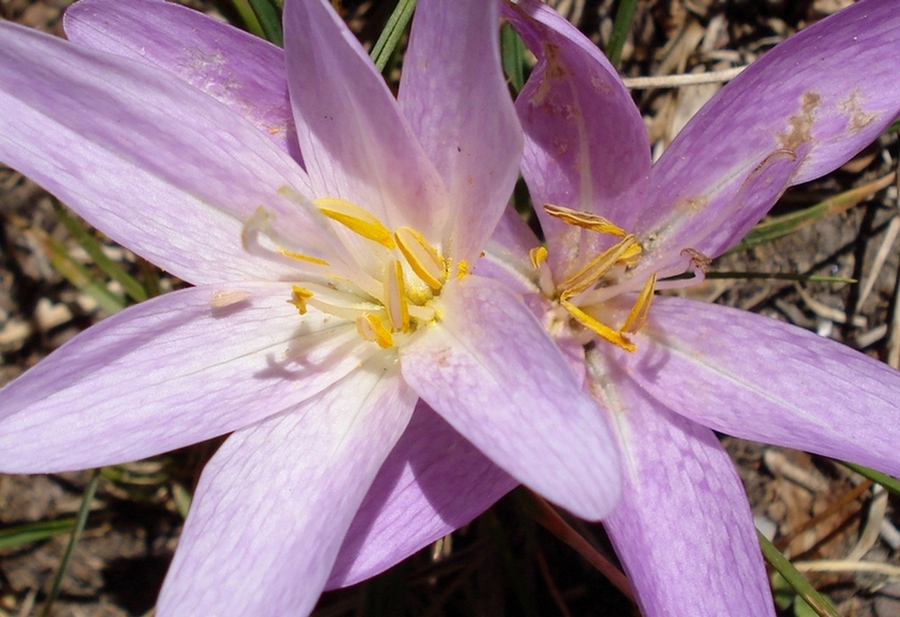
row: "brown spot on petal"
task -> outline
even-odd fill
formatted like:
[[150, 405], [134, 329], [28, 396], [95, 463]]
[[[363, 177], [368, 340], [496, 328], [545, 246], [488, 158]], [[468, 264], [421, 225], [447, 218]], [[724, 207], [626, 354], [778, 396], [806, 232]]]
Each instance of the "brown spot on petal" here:
[[543, 78], [538, 88], [534, 94], [529, 100], [529, 103], [534, 106], [539, 106], [551, 95], [554, 89], [553, 82], [567, 77], [570, 73], [565, 67], [559, 56], [559, 46], [548, 42], [542, 42], [543, 53], [545, 65]]
[[849, 116], [847, 131], [852, 134], [859, 132], [878, 118], [878, 114], [864, 112], [860, 107], [860, 92], [858, 88], [849, 93], [848, 97], [839, 103], [839, 109]]
[[815, 119], [815, 112], [821, 101], [821, 97], [817, 92], [807, 91], [801, 96], [801, 111], [788, 118], [789, 130], [785, 133], [779, 133], [777, 137], [784, 150], [794, 152], [802, 145], [812, 140], [811, 130]]

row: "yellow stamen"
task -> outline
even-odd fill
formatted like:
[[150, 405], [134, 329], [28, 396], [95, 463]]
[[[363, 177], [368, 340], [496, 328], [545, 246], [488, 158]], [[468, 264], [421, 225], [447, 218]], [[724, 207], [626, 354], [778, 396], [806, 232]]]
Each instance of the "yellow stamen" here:
[[382, 349], [387, 349], [393, 346], [393, 338], [391, 333], [385, 326], [381, 319], [377, 316], [370, 313], [358, 316], [356, 320], [357, 330], [360, 336], [365, 340], [377, 343]]
[[420, 233], [410, 227], [399, 227], [394, 234], [397, 246], [416, 275], [434, 291], [440, 291], [447, 276], [447, 266], [436, 249], [429, 244]]
[[529, 259], [534, 269], [539, 269], [541, 264], [545, 262], [548, 257], [548, 251], [546, 247], [542, 246], [538, 246], [529, 251]]
[[552, 216], [572, 225], [593, 231], [610, 234], [623, 238], [628, 235], [625, 231], [604, 217], [595, 214], [574, 210], [561, 206], [550, 204], [544, 204], [545, 211]]
[[636, 243], [635, 236], [628, 234], [625, 238], [594, 258], [579, 270], [564, 281], [559, 287], [563, 290], [562, 297], [570, 298], [594, 286], [611, 268], [622, 261], [626, 255], [633, 253], [633, 247], [641, 248]]
[[645, 324], [653, 297], [656, 281], [656, 273], [647, 279], [626, 320], [621, 329], [624, 332], [636, 332], [642, 328]]
[[461, 279], [468, 275], [469, 271], [468, 263], [464, 260], [460, 260], [457, 264], [457, 271], [456, 278]]
[[285, 249], [278, 249], [278, 253], [284, 256], [295, 260], [322, 266], [329, 266], [330, 264], [326, 261], [321, 259], [296, 252]]
[[404, 280], [402, 266], [399, 260], [392, 260], [385, 268], [384, 288], [385, 306], [392, 331], [408, 332], [410, 328], [410, 322], [409, 309]]
[[319, 198], [313, 202], [323, 215], [337, 222], [363, 237], [374, 241], [392, 250], [396, 247], [392, 234], [388, 228], [369, 212], [352, 203], [345, 200], [334, 198]]
[[627, 351], [632, 352], [636, 350], [635, 345], [621, 332], [609, 327], [595, 319], [565, 299], [561, 299], [560, 303], [570, 314], [575, 320], [605, 340]]
[[301, 315], [304, 315], [307, 311], [307, 304], [309, 299], [313, 297], [313, 293], [307, 289], [306, 289], [293, 284], [291, 298], [288, 302], [296, 307]]

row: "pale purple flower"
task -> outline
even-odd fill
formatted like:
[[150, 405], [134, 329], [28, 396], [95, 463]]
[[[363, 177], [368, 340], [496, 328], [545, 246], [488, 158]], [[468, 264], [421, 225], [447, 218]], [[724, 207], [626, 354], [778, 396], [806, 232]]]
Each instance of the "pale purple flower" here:
[[721, 255], [760, 220], [787, 187], [832, 171], [875, 139], [900, 112], [900, 13], [894, 0], [866, 0], [814, 25], [767, 53], [708, 103], [653, 165], [642, 119], [618, 75], [594, 45], [565, 20], [534, 0], [520, 0], [505, 12], [540, 61], [516, 101], [526, 136], [523, 170], [546, 237], [546, 252], [536, 249], [538, 241], [510, 217], [500, 232], [496, 275], [532, 290], [532, 305], [585, 375], [586, 387], [607, 412], [622, 449], [625, 483], [622, 499], [604, 523], [647, 617], [717, 615], [756, 617], [775, 614], [746, 496], [734, 468], [713, 431], [861, 463], [895, 475], [900, 474], [900, 373], [849, 348], [771, 319], [734, 309], [668, 296], [652, 296], [653, 288], [688, 284], [665, 279], [692, 269], [701, 281], [705, 259]]
[[[12, 473], [52, 472], [122, 463], [232, 432], [205, 468], [156, 611], [157, 615], [293, 615], [309, 613], [323, 587], [358, 580], [396, 561], [436, 535], [464, 523], [520, 481], [578, 515], [596, 519], [608, 513], [619, 492], [617, 452], [603, 418], [575, 381], [564, 359], [527, 307], [499, 282], [470, 273], [500, 217], [518, 173], [522, 133], [499, 68], [497, 3], [480, 0], [422, 0], [418, 6], [397, 100], [327, 0], [287, 0], [284, 10], [285, 52], [188, 9], [154, 0], [87, 0], [71, 7], [65, 22], [71, 43], [6, 23], [0, 24], [0, 160], [36, 180], [110, 237], [193, 285], [125, 310], [77, 336], [0, 393], [0, 470]], [[399, 520], [423, 521], [422, 526], [397, 527]], [[401, 495], [412, 485], [415, 499]]]

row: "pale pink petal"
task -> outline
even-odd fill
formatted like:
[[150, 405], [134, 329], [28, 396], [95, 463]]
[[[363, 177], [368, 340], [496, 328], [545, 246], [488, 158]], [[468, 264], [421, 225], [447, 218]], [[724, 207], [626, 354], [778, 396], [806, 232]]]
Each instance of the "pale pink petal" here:
[[644, 617], [694, 617], [698, 616], [761, 617], [774, 614], [773, 601], [746, 496], [733, 464], [712, 431], [678, 415], [650, 397], [620, 367], [596, 352], [589, 354], [597, 372], [607, 377], [601, 398], [608, 404], [618, 431], [623, 455], [624, 479], [622, 499], [603, 523], [629, 578]]
[[[653, 168], [651, 181], [637, 201], [645, 215], [638, 226], [643, 236], [658, 235], [677, 252], [688, 246], [713, 257], [733, 245], [768, 211], [783, 188], [819, 177], [844, 163], [874, 140], [900, 112], [900, 65], [896, 61], [900, 46], [896, 33], [900, 22], [895, 0], [865, 0], [818, 22], [773, 49], [729, 84], [694, 117]], [[745, 200], [734, 195], [741, 192], [743, 179], [758, 173], [759, 168], [774, 157], [795, 157], [798, 168], [791, 173], [772, 177], [767, 199]]]
[[311, 401], [231, 435], [204, 469], [174, 560], [160, 595], [156, 614], [161, 617], [305, 615], [311, 612], [326, 581], [343, 538], [357, 508], [382, 463], [406, 426], [417, 397], [400, 379], [395, 366], [365, 366]]
[[501, 68], [499, 53], [498, 2], [482, 0], [421, 0], [417, 5], [408, 49], [404, 59], [401, 85], [398, 97], [402, 112], [447, 186], [455, 219], [444, 240], [446, 253], [455, 259], [474, 260], [499, 220], [517, 179], [522, 147], [522, 134]]
[[371, 345], [360, 340], [354, 325], [311, 310], [302, 318], [288, 301], [291, 291], [289, 284], [236, 284], [232, 286], [203, 286], [172, 292], [122, 311], [79, 335], [0, 391], [0, 470], [9, 473], [55, 472], [125, 462], [164, 452], [214, 437], [258, 421], [315, 395], [354, 369], [371, 354]]
[[154, 0], [81, 0], [67, 9], [63, 21], [67, 38], [76, 43], [146, 63], [169, 72], [215, 98], [257, 126], [260, 131], [297, 160], [301, 160], [288, 96], [283, 50], [259, 38], [199, 12], [174, 3]]
[[475, 262], [473, 273], [500, 281], [510, 289], [523, 294], [535, 293], [539, 291], [538, 282], [538, 272], [532, 266], [529, 259], [529, 251], [539, 246], [540, 242], [517, 211], [507, 206], [490, 240], [484, 248], [484, 255]]
[[618, 453], [602, 417], [602, 411], [579, 388], [566, 360], [525, 305], [511, 292], [495, 281], [473, 275], [446, 285], [438, 306], [441, 319], [417, 335], [400, 350], [403, 375], [419, 394], [442, 417], [502, 469], [521, 482], [580, 517], [597, 520], [606, 514], [619, 496]]
[[602, 242], [608, 244], [610, 238], [562, 222], [547, 215], [542, 207], [547, 203], [582, 211], [597, 213], [621, 225], [628, 226], [634, 220], [635, 208], [621, 196], [638, 182], [644, 182], [650, 169], [650, 149], [646, 129], [638, 111], [617, 73], [599, 49], [570, 23], [545, 5], [535, 0], [524, 0], [507, 8], [505, 15], [538, 58], [538, 62], [515, 103], [526, 134], [526, 146], [522, 169], [550, 250], [549, 261], [554, 272], [563, 272], [596, 255]]
[[34, 179], [110, 237], [175, 275], [194, 283], [287, 277], [295, 270], [290, 267], [249, 255], [242, 246], [243, 223], [262, 207], [275, 219], [280, 233], [295, 240], [302, 253], [327, 258], [333, 254], [333, 239], [322, 231], [321, 217], [279, 192], [286, 187], [303, 192], [306, 181], [302, 169], [250, 124], [208, 96], [163, 71], [9, 24], [0, 23], [0, 160]]
[[480, 451], [462, 437], [424, 403], [420, 401], [406, 431], [384, 463], [361, 506], [347, 534], [328, 583], [327, 588], [348, 586], [379, 573], [432, 542], [466, 524], [493, 504], [518, 483], [492, 463]]
[[289, 90], [300, 144], [316, 197], [334, 197], [348, 200], [371, 212], [392, 228], [401, 225], [411, 225], [427, 235], [430, 242], [437, 243], [441, 237], [430, 237], [447, 217], [446, 192], [437, 172], [401, 115], [396, 101], [364, 50], [327, 0], [288, 2], [284, 8], [284, 31]]
[[621, 356], [631, 374], [653, 396], [677, 412], [697, 422], [727, 434], [860, 463], [894, 475], [900, 475], [897, 446], [900, 441], [900, 372], [838, 343], [775, 320], [736, 309], [661, 296], [654, 303], [648, 323], [637, 341], [638, 353]]

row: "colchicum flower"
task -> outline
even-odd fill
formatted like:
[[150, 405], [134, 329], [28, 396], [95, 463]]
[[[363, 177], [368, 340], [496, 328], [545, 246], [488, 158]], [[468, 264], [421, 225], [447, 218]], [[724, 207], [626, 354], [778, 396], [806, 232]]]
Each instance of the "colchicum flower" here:
[[655, 289], [699, 283], [708, 260], [734, 246], [767, 212], [787, 187], [810, 180], [837, 168], [875, 139], [900, 112], [900, 71], [898, 67], [900, 14], [893, 0], [865, 0], [810, 27], [770, 51], [727, 86], [698, 113], [654, 165], [641, 117], [615, 70], [590, 41], [566, 21], [535, 0], [522, 0], [507, 7], [506, 14], [539, 61], [515, 103], [527, 138], [522, 168], [546, 236], [545, 248], [511, 216], [499, 232], [495, 276], [520, 281], [534, 309], [583, 373], [586, 387], [606, 411], [623, 453], [624, 497], [604, 523], [647, 617], [717, 615], [756, 617], [775, 614], [748, 503], [736, 471], [713, 431], [860, 463], [895, 475], [900, 474], [900, 404], [900, 373], [843, 345], [771, 319], [739, 310], [654, 293]]
[[[0, 469], [9, 473], [57, 472], [113, 464], [150, 456], [231, 432], [204, 471], [157, 609], [157, 615], [296, 615], [310, 612], [322, 587], [356, 581], [398, 560], [442, 532], [472, 518], [519, 481], [580, 516], [597, 519], [608, 513], [620, 491], [616, 447], [593, 400], [581, 392], [565, 360], [527, 306], [499, 282], [471, 273], [502, 212], [519, 171], [522, 134], [499, 67], [497, 4], [480, 0], [422, 0], [418, 5], [397, 99], [326, 0], [286, 0], [284, 8], [285, 51], [182, 7], [152, 0], [87, 0], [70, 7], [65, 24], [71, 43], [6, 23], [0, 24], [0, 160], [34, 179], [104, 233], [193, 286], [129, 308], [76, 337], [0, 392]], [[389, 523], [405, 517], [429, 523], [401, 530]], [[411, 485], [419, 491], [413, 500], [391, 497]]]

